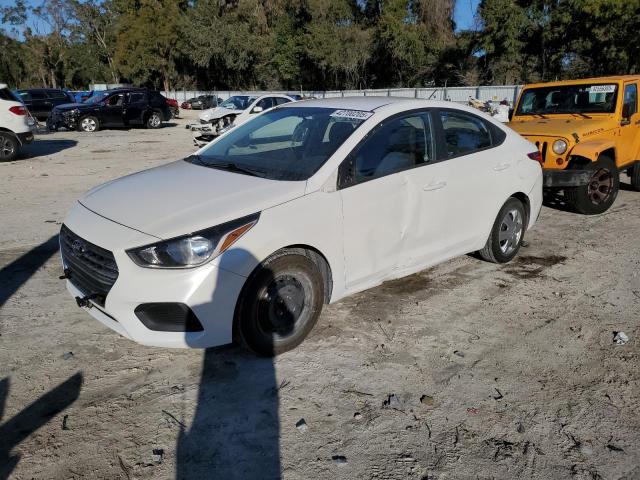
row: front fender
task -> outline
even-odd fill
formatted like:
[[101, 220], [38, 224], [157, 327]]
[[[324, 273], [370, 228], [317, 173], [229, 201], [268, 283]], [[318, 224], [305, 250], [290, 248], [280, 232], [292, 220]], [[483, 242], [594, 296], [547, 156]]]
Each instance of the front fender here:
[[578, 143], [570, 152], [570, 156], [578, 156], [586, 158], [592, 161], [597, 161], [601, 153], [602, 152], [611, 149], [615, 150], [616, 146], [615, 142], [611, 140], [590, 140], [588, 141]]

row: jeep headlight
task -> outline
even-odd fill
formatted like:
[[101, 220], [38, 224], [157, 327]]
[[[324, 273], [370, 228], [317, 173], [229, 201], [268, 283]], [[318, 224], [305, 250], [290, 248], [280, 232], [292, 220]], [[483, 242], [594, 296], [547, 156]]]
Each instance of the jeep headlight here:
[[176, 238], [129, 250], [126, 253], [138, 266], [150, 268], [190, 268], [202, 265], [212, 260], [227, 250], [240, 238], [257, 223], [259, 217], [258, 213], [214, 227]]
[[567, 150], [568, 147], [567, 142], [561, 139], [557, 139], [553, 144], [552, 149], [555, 154], [560, 155], [564, 154]]

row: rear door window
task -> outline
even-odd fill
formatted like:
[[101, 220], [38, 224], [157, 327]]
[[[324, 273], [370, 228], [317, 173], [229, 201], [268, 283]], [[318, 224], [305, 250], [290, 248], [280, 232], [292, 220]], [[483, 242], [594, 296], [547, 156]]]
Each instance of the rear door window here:
[[144, 92], [134, 92], [129, 94], [129, 103], [132, 104], [137, 104], [144, 103], [146, 100], [146, 96]]
[[450, 158], [468, 154], [491, 147], [492, 143], [491, 127], [482, 119], [474, 115], [456, 111], [446, 110], [440, 110], [440, 117], [442, 124], [444, 139], [443, 139], [447, 158]]
[[55, 99], [63, 99], [68, 100], [68, 97], [66, 93], [62, 91], [56, 90], [50, 90], [47, 92], [49, 97]]

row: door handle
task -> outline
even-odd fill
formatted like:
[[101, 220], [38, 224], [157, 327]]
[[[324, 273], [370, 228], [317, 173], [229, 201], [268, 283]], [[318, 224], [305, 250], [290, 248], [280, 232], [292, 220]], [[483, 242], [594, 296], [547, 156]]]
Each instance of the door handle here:
[[504, 163], [500, 164], [497, 164], [494, 168], [495, 171], [502, 171], [507, 169], [512, 165], [509, 163]]
[[445, 181], [441, 181], [439, 182], [435, 182], [424, 186], [423, 189], [425, 191], [432, 191], [439, 190], [445, 187], [446, 187], [447, 183]]

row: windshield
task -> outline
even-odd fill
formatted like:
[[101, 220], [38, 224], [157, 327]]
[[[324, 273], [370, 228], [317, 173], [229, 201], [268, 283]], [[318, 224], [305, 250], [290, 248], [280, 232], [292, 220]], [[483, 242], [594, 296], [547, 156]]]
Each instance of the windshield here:
[[344, 142], [372, 113], [368, 112], [307, 107], [292, 107], [272, 110], [246, 123], [242, 124], [208, 146], [200, 155], [187, 158], [189, 162], [214, 168], [220, 168], [276, 180], [302, 181], [311, 177]]
[[594, 113], [613, 113], [615, 110], [618, 88], [616, 84], [585, 84], [581, 85], [569, 85], [528, 89], [524, 91], [515, 115], [537, 115], [571, 113], [579, 114]]
[[84, 101], [83, 103], [92, 104], [100, 103], [101, 101], [105, 100], [107, 96], [109, 96], [110, 92], [109, 91], [106, 91], [97, 93], [99, 92], [94, 93], [91, 97]]
[[223, 102], [220, 106], [228, 109], [239, 110], [246, 110], [252, 102], [255, 101], [256, 97], [244, 96], [233, 96]]

